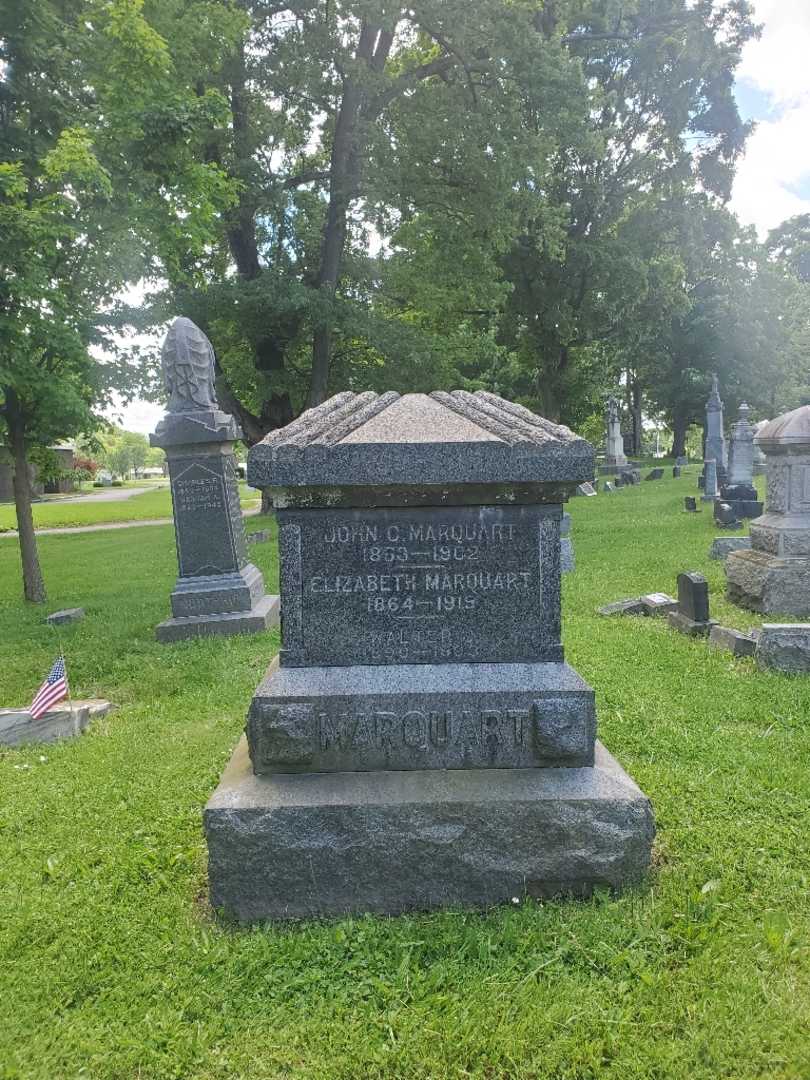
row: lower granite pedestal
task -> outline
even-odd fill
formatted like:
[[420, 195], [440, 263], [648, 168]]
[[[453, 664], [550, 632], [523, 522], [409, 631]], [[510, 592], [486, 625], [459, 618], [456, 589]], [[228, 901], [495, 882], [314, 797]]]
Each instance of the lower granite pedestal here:
[[784, 613], [805, 616], [810, 610], [810, 557], [784, 557], [754, 549], [733, 551], [725, 561], [728, 598], [733, 602], [751, 610], [763, 613]]
[[654, 824], [650, 802], [599, 742], [592, 767], [345, 772], [253, 775], [246, 739], [242, 738], [204, 814], [208, 851], [211, 905], [242, 921], [336, 916], [364, 912], [387, 914], [452, 907], [483, 908], [526, 896], [587, 895], [599, 887], [617, 888], [642, 878], [649, 866]]
[[279, 597], [275, 595], [264, 595], [247, 610], [212, 613], [171, 618], [158, 625], [156, 629], [157, 640], [163, 644], [191, 638], [220, 635], [225, 636], [243, 633], [255, 633], [274, 628], [279, 624]]

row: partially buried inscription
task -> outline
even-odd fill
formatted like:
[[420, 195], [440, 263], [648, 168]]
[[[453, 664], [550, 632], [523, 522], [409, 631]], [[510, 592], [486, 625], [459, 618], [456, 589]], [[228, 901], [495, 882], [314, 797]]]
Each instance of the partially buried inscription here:
[[301, 577], [292, 570], [283, 605], [301, 604], [301, 620], [289, 619], [301, 640], [284, 642], [286, 662], [333, 664], [366, 664], [536, 660], [548, 641], [553, 619], [544, 618], [542, 587], [543, 558], [553, 553], [559, 517], [531, 506], [398, 510], [281, 512], [279, 516], [282, 528], [300, 529]]

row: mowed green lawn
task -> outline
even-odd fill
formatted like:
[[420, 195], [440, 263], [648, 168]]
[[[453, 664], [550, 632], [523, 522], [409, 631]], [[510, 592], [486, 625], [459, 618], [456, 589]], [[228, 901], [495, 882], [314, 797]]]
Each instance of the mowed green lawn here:
[[[601, 737], [652, 799], [658, 822], [654, 872], [646, 886], [617, 898], [603, 894], [588, 902], [525, 903], [491, 911], [244, 928], [222, 922], [208, 910], [201, 810], [240, 734], [252, 691], [279, 642], [276, 634], [159, 647], [153, 626], [166, 616], [175, 567], [171, 527], [42, 538], [41, 549], [50, 598], [48, 608], [85, 605], [87, 619], [62, 633], [75, 695], [110, 697], [120, 708], [77, 740], [0, 755], [0, 1077], [183, 1080], [301, 1078], [504, 1078], [705, 1080], [810, 1077], [810, 681], [763, 673], [651, 620], [596, 617], [596, 605], [649, 590], [673, 591], [679, 569], [703, 570], [712, 582], [714, 614], [743, 629], [757, 621], [722, 601], [723, 568], [706, 557], [714, 529], [709, 514], [685, 515], [681, 497], [696, 490], [693, 474], [570, 504], [578, 570], [564, 580], [567, 657], [597, 689]], [[0, 686], [3, 705], [26, 703], [53, 661], [58, 645], [40, 610], [22, 606], [15, 542], [0, 543]], [[272, 589], [277, 582], [276, 551], [267, 543], [252, 550]]]
[[[83, 526], [95, 524], [170, 518], [172, 513], [171, 494], [167, 483], [156, 490], [146, 489], [124, 500], [111, 501], [76, 502], [69, 499], [61, 500], [56, 499], [35, 503], [33, 509], [35, 527], [40, 528]], [[14, 503], [1, 503], [0, 508], [0, 533], [15, 530], [17, 526]], [[243, 506], [252, 506], [258, 503], [260, 496], [258, 492], [240, 483], [240, 496]], [[109, 489], [113, 492], [120, 489]]]

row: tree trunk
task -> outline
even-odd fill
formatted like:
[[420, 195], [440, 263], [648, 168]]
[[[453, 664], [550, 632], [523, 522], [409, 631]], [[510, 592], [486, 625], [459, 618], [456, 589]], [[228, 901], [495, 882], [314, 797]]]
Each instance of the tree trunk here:
[[674, 458], [685, 456], [686, 452], [686, 439], [688, 428], [688, 420], [685, 414], [676, 412], [673, 417], [673, 439], [671, 455]]
[[633, 455], [640, 455], [642, 452], [642, 394], [640, 384], [634, 379], [632, 386], [632, 408], [633, 434]]
[[8, 387], [5, 392], [6, 398], [6, 417], [13, 457], [14, 477], [13, 481], [25, 600], [35, 603], [45, 603], [46, 592], [39, 561], [31, 502], [31, 491], [25, 442], [24, 422], [16, 393]]
[[[329, 201], [323, 229], [320, 261], [317, 284], [326, 302], [326, 310], [313, 330], [312, 367], [308, 406], [313, 407], [326, 399], [332, 351], [333, 327], [332, 303], [335, 298], [345, 247], [349, 206], [357, 194], [360, 180], [362, 129], [365, 123], [363, 108], [365, 95], [361, 76], [348, 75], [344, 80], [342, 97], [337, 114], [331, 155]], [[382, 31], [379, 26], [364, 22], [361, 27], [355, 60], [377, 71], [381, 70], [390, 51], [393, 35]]]

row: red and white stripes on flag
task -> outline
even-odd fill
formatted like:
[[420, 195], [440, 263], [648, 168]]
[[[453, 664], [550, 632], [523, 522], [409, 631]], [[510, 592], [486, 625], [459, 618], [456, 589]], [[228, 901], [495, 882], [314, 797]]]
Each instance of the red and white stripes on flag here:
[[29, 709], [30, 714], [33, 719], [38, 719], [43, 715], [54, 705], [68, 696], [69, 692], [67, 672], [64, 657], [60, 656], [55, 662], [48, 676], [39, 689]]

